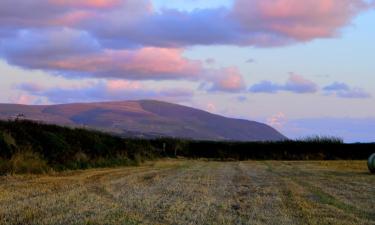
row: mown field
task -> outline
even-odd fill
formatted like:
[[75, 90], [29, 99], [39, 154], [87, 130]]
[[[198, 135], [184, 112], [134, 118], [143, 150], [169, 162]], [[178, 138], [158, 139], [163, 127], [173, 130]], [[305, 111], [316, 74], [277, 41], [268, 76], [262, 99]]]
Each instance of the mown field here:
[[369, 174], [365, 161], [261, 161], [223, 162], [192, 160], [163, 160], [147, 163], [138, 167], [130, 167], [103, 169], [93, 169], [44, 175], [16, 175], [0, 177], [0, 224], [341, 224], [375, 224], [375, 176]]

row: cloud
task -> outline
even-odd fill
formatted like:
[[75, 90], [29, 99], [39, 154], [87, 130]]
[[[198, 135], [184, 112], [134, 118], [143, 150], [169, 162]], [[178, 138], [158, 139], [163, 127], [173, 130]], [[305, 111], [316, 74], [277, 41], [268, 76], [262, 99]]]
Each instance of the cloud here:
[[238, 96], [236, 99], [238, 100], [236, 101], [243, 102], [247, 101], [247, 97], [245, 96]]
[[311, 81], [307, 79], [302, 76], [295, 74], [291, 73], [289, 78], [284, 87], [285, 90], [288, 91], [296, 93], [302, 93], [300, 94], [307, 93], [316, 93], [318, 90], [318, 85], [312, 81]]
[[208, 81], [202, 83], [200, 89], [205, 90], [209, 92], [230, 92], [235, 93], [244, 91], [246, 88], [245, 82], [243, 77], [239, 70], [235, 67], [226, 67], [228, 68], [223, 68], [219, 70], [215, 70], [211, 71], [211, 74], [207, 77]]
[[182, 56], [182, 51], [178, 49], [150, 48], [143, 48], [135, 51], [123, 50], [108, 50], [90, 55], [73, 57], [55, 61], [45, 62], [47, 67], [49, 67], [54, 70], [63, 71], [69, 74], [86, 74], [90, 76], [108, 78], [118, 78], [140, 80], [144, 80], [191, 79], [203, 73], [204, 70], [200, 61], [188, 60]]
[[249, 63], [255, 63], [255, 59], [251, 58], [249, 58], [249, 59], [244, 62], [251, 64]]
[[324, 87], [323, 90], [324, 90], [326, 95], [333, 95], [340, 98], [370, 98], [371, 96], [372, 95], [361, 88], [352, 88], [348, 85], [344, 83], [336, 82]]
[[108, 8], [112, 8], [120, 5], [121, 4], [121, 0], [49, 0], [48, 2], [54, 5], [66, 7], [73, 7], [92, 8], [99, 9]]
[[18, 89], [31, 93], [36, 93], [44, 91], [45, 87], [39, 84], [33, 83], [23, 83], [15, 85], [14, 84], [14, 88]]
[[5, 40], [0, 47], [0, 55], [6, 58], [9, 63], [31, 69], [41, 69], [49, 71], [53, 71], [61, 75], [72, 77], [78, 77], [87, 76], [113, 78], [135, 79], [142, 80], [147, 79], [151, 80], [162, 79], [188, 79], [203, 74], [204, 69], [200, 61], [189, 60], [182, 56], [182, 49], [154, 48], [150, 47], [132, 50], [125, 49], [121, 50], [102, 49], [98, 43], [88, 33], [68, 28], [61, 29], [45, 30], [38, 33], [27, 31], [21, 31], [15, 39], [10, 38]]
[[114, 47], [129, 45], [135, 46], [182, 47], [196, 45], [212, 45], [223, 44], [227, 45], [268, 47], [284, 45], [308, 41], [319, 38], [329, 38], [339, 35], [340, 29], [349, 24], [356, 15], [372, 7], [369, 3], [363, 0], [307, 0], [303, 1], [295, 0], [235, 0], [232, 8], [222, 8], [198, 9], [191, 11], [180, 11], [172, 9], [164, 9], [159, 12], [149, 11], [135, 20], [126, 19], [125, 22], [118, 18], [115, 13], [104, 15], [102, 20], [94, 24], [95, 20], [90, 23], [85, 23], [84, 29], [89, 29], [96, 35], [103, 45]]
[[370, 98], [371, 96], [372, 95], [360, 88], [355, 88], [348, 91], [341, 92], [341, 91], [336, 93], [336, 96], [342, 98]]
[[205, 61], [206, 64], [211, 65], [216, 63], [216, 60], [213, 58], [207, 58]]
[[[374, 7], [374, 2], [366, 0], [275, 0], [235, 0], [232, 7], [202, 8], [190, 11], [167, 9], [155, 10], [151, 0], [26, 0], [22, 1], [2, 0], [0, 4], [0, 56], [10, 64], [30, 69], [44, 70], [53, 74], [73, 78], [88, 77], [133, 80], [192, 80], [205, 83], [209, 91], [241, 92], [245, 87], [243, 77], [236, 68], [220, 69], [205, 68], [207, 62], [188, 59], [184, 55], [184, 51], [187, 47], [199, 45], [225, 45], [270, 47], [309, 41], [314, 39], [332, 37], [339, 34], [340, 29], [347, 25], [360, 13]], [[316, 85], [298, 76], [292, 76], [286, 84], [281, 85], [264, 82], [250, 88], [254, 92], [268, 92], [289, 91], [297, 93], [316, 93]], [[359, 90], [351, 94], [360, 96]]]
[[209, 112], [213, 113], [216, 112], [217, 108], [217, 107], [214, 103], [210, 102], [208, 103], [207, 104], [205, 109]]
[[171, 47], [175, 48], [194, 45], [203, 45], [226, 44], [234, 45], [273, 46], [330, 37], [337, 35], [340, 29], [349, 24], [354, 17], [360, 13], [373, 7], [374, 3], [363, 0], [307, 0], [303, 1], [297, 0], [235, 0], [232, 8], [221, 7], [217, 8], [199, 9], [191, 11], [181, 11], [173, 9], [164, 9], [155, 12], [151, 0], [76, 0], [47, 0], [21, 1], [16, 4], [11, 0], [2, 0], [0, 4], [0, 24], [18, 29], [40, 28], [62, 26], [82, 30], [94, 35], [98, 41], [107, 48], [120, 48], [132, 46], [165, 47]]
[[212, 89], [216, 90], [233, 92], [244, 88], [243, 77], [235, 67], [219, 69], [205, 68], [204, 62], [197, 60], [190, 60], [183, 56], [183, 49], [147, 47], [134, 49], [103, 49], [97, 41], [89, 33], [82, 31], [69, 28], [55, 28], [38, 32], [28, 30], [19, 32], [16, 38], [9, 38], [5, 39], [0, 47], [0, 55], [7, 59], [8, 63], [30, 69], [40, 69], [70, 78], [94, 77], [99, 78], [109, 78], [139, 80], [189, 80], [210, 82], [213, 86]]
[[257, 93], [276, 93], [279, 91], [284, 90], [283, 86], [278, 84], [276, 84], [270, 81], [267, 81], [265, 80], [251, 86], [249, 90], [250, 92]]
[[237, 35], [244, 36], [237, 31], [235, 22], [227, 17], [228, 13], [228, 9], [205, 9], [188, 12], [173, 10], [164, 10], [160, 13], [154, 13], [150, 14], [130, 23], [118, 23], [118, 21], [109, 21], [110, 27], [103, 26], [105, 22], [92, 26], [92, 32], [96, 35], [103, 45], [114, 47], [124, 46], [121, 42], [125, 41], [129, 46], [140, 46], [177, 47], [183, 47], [195, 45], [234, 44], [238, 38]]
[[346, 91], [350, 90], [350, 88], [347, 84], [338, 82], [335, 82], [329, 85], [324, 87], [323, 90], [326, 91]]
[[[274, 83], [270, 81], [262, 81], [258, 83], [251, 86], [249, 91], [253, 93], [269, 93], [273, 94], [277, 93], [281, 91], [285, 91], [299, 94], [312, 93], [317, 93], [320, 89], [316, 83], [312, 81], [307, 79], [302, 76], [291, 73], [289, 79], [283, 84]], [[341, 98], [370, 98], [371, 94], [362, 89], [357, 87], [353, 88], [346, 84], [341, 82], [335, 82], [322, 88], [324, 95], [335, 96]]]
[[[22, 29], [42, 27], [52, 27], [57, 24], [53, 23], [67, 16], [81, 12], [86, 13], [91, 13], [91, 19], [98, 19], [99, 12], [103, 13], [107, 13], [122, 6], [121, 8], [126, 12], [126, 7], [128, 0], [124, 1], [120, 0], [31, 0], [21, 0], [16, 2], [12, 0], [2, 0], [0, 3], [0, 24], [6, 27], [12, 27], [16, 29]], [[62, 25], [73, 25], [69, 23], [70, 24], [59, 24]], [[133, 1], [135, 5], [137, 1]]]
[[24, 92], [18, 102], [26, 100], [29, 102], [37, 98], [44, 98], [50, 103], [63, 103], [82, 102], [124, 100], [151, 99], [160, 99], [174, 102], [189, 101], [194, 95], [193, 91], [189, 89], [179, 88], [165, 88], [157, 90], [147, 87], [136, 81], [114, 80], [109, 80], [105, 81], [101, 80], [96, 82], [89, 82], [79, 85], [63, 85], [51, 87], [46, 87], [33, 83], [23, 83], [16, 86], [15, 88]]
[[237, 0], [234, 4], [233, 16], [239, 21], [243, 29], [248, 32], [258, 32], [262, 33], [266, 36], [279, 36], [280, 39], [299, 41], [308, 41], [317, 38], [323, 38], [335, 36], [340, 28], [350, 23], [351, 19], [357, 15], [362, 11], [371, 8], [371, 3], [359, 0], [306, 0], [302, 1], [298, 0]]
[[318, 85], [312, 81], [309, 80], [300, 75], [295, 74], [291, 73], [288, 80], [287, 80], [285, 84], [280, 84], [274, 83], [270, 81], [262, 81], [250, 87], [249, 91], [255, 93], [277, 93], [281, 91], [286, 91], [299, 94], [312, 93], [316, 93], [318, 90]]
[[16, 37], [11, 37], [3, 39], [2, 43], [0, 46], [0, 56], [4, 57], [9, 62], [16, 65], [28, 68], [43, 69], [48, 69], [48, 63], [51, 61], [90, 54], [101, 51], [100, 45], [87, 32], [68, 28], [55, 28], [57, 29], [41, 30], [23, 30], [18, 32]]
[[38, 103], [37, 97], [26, 94], [20, 94], [18, 95], [13, 97], [9, 99], [10, 101], [11, 102], [15, 104], [29, 105], [30, 104], [38, 104], [37, 101]]
[[272, 116], [267, 119], [267, 124], [278, 129], [280, 129], [284, 127], [286, 125], [287, 121], [286, 115], [282, 112], [280, 112]]

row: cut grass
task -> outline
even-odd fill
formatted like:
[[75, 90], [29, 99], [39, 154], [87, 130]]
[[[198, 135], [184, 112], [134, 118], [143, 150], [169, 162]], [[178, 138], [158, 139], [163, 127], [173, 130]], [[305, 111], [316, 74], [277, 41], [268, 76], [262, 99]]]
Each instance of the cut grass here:
[[365, 161], [337, 161], [333, 162], [315, 161], [298, 162], [264, 161], [222, 162], [191, 160], [164, 160], [147, 163], [137, 167], [130, 167], [106, 169], [94, 169], [45, 175], [19, 175], [0, 177], [0, 224], [206, 224], [354, 224], [375, 224], [374, 212], [375, 204], [375, 176], [368, 175]]

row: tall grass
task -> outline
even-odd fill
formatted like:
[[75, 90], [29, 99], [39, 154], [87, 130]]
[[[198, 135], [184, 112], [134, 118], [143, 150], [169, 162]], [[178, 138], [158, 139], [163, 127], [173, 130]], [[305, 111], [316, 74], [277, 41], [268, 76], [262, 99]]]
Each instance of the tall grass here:
[[32, 149], [26, 149], [26, 150], [15, 153], [11, 158], [8, 164], [8, 168], [7, 168], [10, 173], [18, 174], [22, 173], [22, 174], [26, 173], [39, 174], [48, 172], [51, 168], [47, 165], [47, 161], [42, 158], [38, 153], [32, 151]]

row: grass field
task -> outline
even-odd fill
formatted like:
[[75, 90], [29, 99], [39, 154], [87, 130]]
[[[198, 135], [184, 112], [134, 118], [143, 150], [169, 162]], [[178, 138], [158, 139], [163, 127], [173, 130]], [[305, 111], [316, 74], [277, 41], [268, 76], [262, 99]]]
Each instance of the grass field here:
[[209, 161], [176, 160], [166, 160], [147, 163], [139, 167], [130, 167], [110, 169], [98, 169], [43, 175], [6, 176], [0, 178], [0, 224], [341, 224], [375, 224], [375, 176], [369, 174], [365, 161], [300, 161], [296, 162], [276, 161], [215, 162]]

